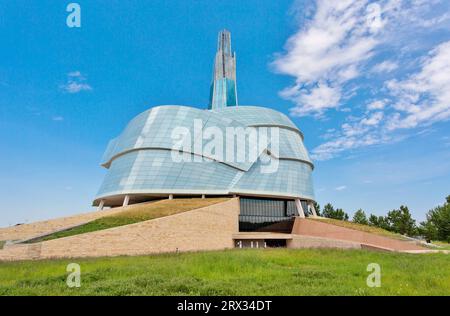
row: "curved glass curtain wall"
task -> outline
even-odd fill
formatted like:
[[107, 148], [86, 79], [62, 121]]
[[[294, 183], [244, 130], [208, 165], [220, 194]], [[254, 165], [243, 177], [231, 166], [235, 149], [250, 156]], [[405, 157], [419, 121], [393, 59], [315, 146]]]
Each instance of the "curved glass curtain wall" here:
[[[155, 107], [136, 116], [127, 126], [121, 134], [110, 142], [101, 163], [108, 170], [95, 202], [113, 196], [129, 194], [194, 194], [242, 194], [298, 198], [314, 200], [312, 176], [313, 166], [303, 142], [301, 133], [286, 115], [270, 109], [250, 106], [232, 107], [211, 111], [188, 107], [171, 105]], [[193, 158], [186, 162], [173, 162], [171, 156], [173, 141], [171, 134], [174, 127], [185, 127], [191, 134], [191, 151], [184, 153], [189, 156], [202, 155], [193, 144], [195, 139], [202, 137], [194, 128], [194, 120], [201, 120], [203, 128], [215, 126], [224, 131], [227, 127], [270, 126], [279, 126], [279, 151], [277, 157], [271, 156], [278, 164], [276, 171], [271, 173], [264, 173], [260, 171], [264, 165], [261, 159], [266, 157], [267, 153], [262, 153], [256, 161], [239, 162], [222, 160], [207, 156], [201, 157], [204, 161], [198, 162]], [[237, 141], [248, 141], [248, 137]], [[225, 137], [229, 137], [225, 131]]]

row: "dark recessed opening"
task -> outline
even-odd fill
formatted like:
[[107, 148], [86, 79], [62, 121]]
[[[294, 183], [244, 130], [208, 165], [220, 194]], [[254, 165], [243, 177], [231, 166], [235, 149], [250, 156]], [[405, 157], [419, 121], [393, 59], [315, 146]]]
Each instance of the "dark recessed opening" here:
[[266, 244], [266, 247], [272, 248], [285, 247], [286, 247], [286, 239], [267, 239], [265, 240]]

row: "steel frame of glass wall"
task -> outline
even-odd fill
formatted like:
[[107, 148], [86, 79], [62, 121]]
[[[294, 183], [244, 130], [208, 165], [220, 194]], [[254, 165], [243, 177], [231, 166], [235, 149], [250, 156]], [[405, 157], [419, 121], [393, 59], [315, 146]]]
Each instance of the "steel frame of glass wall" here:
[[[182, 106], [159, 106], [142, 113], [133, 119], [119, 136], [111, 141], [105, 153], [102, 164], [108, 171], [93, 204], [96, 205], [115, 206], [128, 195], [132, 198], [141, 195], [150, 195], [156, 197], [166, 197], [170, 194], [177, 195], [249, 195], [265, 197], [273, 196], [288, 199], [314, 200], [312, 177], [313, 166], [303, 142], [303, 136], [300, 130], [283, 114], [268, 108], [250, 106], [230, 107], [211, 111]], [[279, 145], [280, 151], [278, 157], [271, 157], [278, 160], [278, 169], [272, 173], [261, 173], [262, 162], [260, 158], [255, 161], [237, 162], [221, 161], [198, 153], [192, 143], [192, 151], [183, 153], [192, 157], [202, 155], [202, 161], [198, 162], [193, 158], [186, 162], [172, 162], [171, 155], [173, 141], [171, 134], [173, 128], [178, 126], [185, 127], [194, 135], [193, 123], [195, 119], [201, 119], [205, 124], [204, 128], [213, 126], [225, 131], [227, 127], [256, 127], [274, 126], [280, 129]], [[262, 153], [261, 157], [265, 158], [266, 153]]]
[[[246, 232], [252, 231], [279, 232], [290, 232], [292, 229], [293, 221], [295, 216], [299, 216], [294, 200], [272, 199], [267, 198], [245, 197], [240, 197], [239, 231]], [[308, 210], [308, 201], [301, 201], [307, 217], [310, 213], [305, 210]]]

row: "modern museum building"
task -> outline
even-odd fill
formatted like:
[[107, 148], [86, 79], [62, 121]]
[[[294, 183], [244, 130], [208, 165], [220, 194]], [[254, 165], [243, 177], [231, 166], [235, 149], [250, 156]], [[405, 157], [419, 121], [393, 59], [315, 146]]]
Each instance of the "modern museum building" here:
[[253, 231], [270, 227], [280, 232], [291, 229], [279, 224], [292, 222], [293, 217], [315, 216], [312, 174], [314, 166], [303, 143], [304, 135], [296, 125], [283, 113], [264, 107], [238, 105], [236, 82], [236, 55], [232, 52], [230, 33], [224, 29], [219, 34], [208, 109], [176, 105], [155, 106], [132, 119], [120, 135], [110, 141], [100, 164], [108, 170], [93, 204], [101, 209], [106, 206], [114, 207], [160, 199], [175, 199], [179, 197], [214, 197], [223, 196], [240, 197], [239, 231]]

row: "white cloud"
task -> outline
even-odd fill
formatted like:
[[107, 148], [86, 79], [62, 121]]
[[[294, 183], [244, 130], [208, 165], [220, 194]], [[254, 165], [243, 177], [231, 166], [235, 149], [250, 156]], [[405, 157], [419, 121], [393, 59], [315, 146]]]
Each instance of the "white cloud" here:
[[306, 90], [298, 89], [297, 87], [288, 89], [281, 92], [281, 96], [289, 99], [294, 100], [302, 105], [302, 107], [295, 107], [290, 109], [290, 113], [295, 116], [302, 116], [306, 115], [310, 113], [314, 113], [318, 115], [322, 114], [324, 110], [328, 108], [332, 108], [337, 106], [341, 97], [341, 91], [337, 88], [328, 86], [326, 83], [319, 83], [316, 87]]
[[386, 109], [386, 100], [372, 102], [366, 107], [370, 110], [377, 110], [359, 118], [349, 116], [346, 123], [342, 124], [341, 129], [335, 132], [335, 137], [311, 150], [313, 159], [320, 160], [330, 159], [342, 152], [349, 150], [372, 145], [384, 143], [396, 140], [394, 132], [399, 129], [405, 129], [426, 126], [438, 121], [450, 120], [450, 41], [437, 45], [422, 61], [420, 70], [402, 81], [392, 80], [386, 84], [392, 96], [398, 100], [392, 106], [393, 112]]
[[351, 136], [340, 134], [334, 139], [324, 143], [314, 148], [311, 155], [313, 159], [318, 160], [327, 160], [333, 158], [337, 155], [345, 151], [362, 147], [367, 146], [378, 144], [386, 141], [386, 139], [377, 136], [373, 134], [367, 133], [367, 130], [355, 130], [357, 131], [347, 132], [347, 134], [351, 134], [352, 132], [355, 133]]
[[423, 20], [422, 22], [422, 26], [426, 28], [433, 27], [437, 25], [441, 25], [444, 22], [448, 22], [450, 19], [450, 13], [448, 12], [447, 12], [442, 15], [441, 16], [426, 20]]
[[[406, 31], [411, 37], [413, 32], [420, 31], [427, 27], [445, 26], [445, 22], [450, 20], [450, 13], [447, 12], [437, 17], [428, 17], [429, 9], [442, 1], [436, 0], [378, 0], [374, 1], [364, 0], [343, 0], [337, 1], [315, 0], [315, 10], [311, 10], [309, 5], [307, 12], [312, 11], [312, 15], [304, 22], [297, 32], [287, 40], [285, 47], [285, 53], [277, 55], [272, 65], [276, 72], [294, 77], [295, 83], [280, 92], [280, 96], [293, 102], [296, 106], [290, 110], [293, 115], [301, 116], [310, 115], [322, 115], [325, 111], [339, 107], [347, 96], [344, 89], [347, 82], [368, 74], [362, 71], [367, 61], [377, 55], [377, 49], [388, 41], [391, 46], [402, 45], [410, 39], [400, 38]], [[392, 60], [386, 60], [374, 65], [369, 73], [389, 73], [399, 68], [398, 63]]]
[[68, 83], [62, 86], [62, 89], [69, 93], [77, 93], [81, 91], [88, 91], [92, 90], [92, 89], [90, 85], [86, 83], [72, 82], [68, 82]]
[[64, 117], [60, 116], [53, 116], [52, 119], [54, 121], [63, 121], [64, 119]]
[[392, 61], [384, 61], [382, 62], [377, 64], [372, 68], [372, 72], [377, 73], [388, 73], [393, 71], [397, 69], [398, 68], [398, 64]]
[[346, 187], [348, 186], [343, 185], [341, 186], [339, 186], [334, 189], [337, 191], [342, 191], [348, 188]]
[[[272, 65], [276, 72], [294, 77], [294, 83], [280, 92], [280, 96], [293, 102], [294, 106], [290, 110], [290, 115], [322, 117], [335, 108], [352, 110], [336, 130], [322, 135], [325, 142], [312, 150], [312, 158], [320, 160], [332, 158], [341, 153], [363, 147], [396, 141], [408, 136], [395, 131], [427, 125], [450, 118], [450, 42], [440, 44], [434, 49], [429, 49], [430, 35], [435, 30], [446, 30], [450, 16], [447, 10], [435, 9], [435, 5], [447, 6], [443, 0], [344, 0], [338, 1], [316, 0], [314, 10], [308, 10], [309, 16], [285, 45], [285, 52], [277, 56]], [[409, 42], [413, 42], [418, 52], [431, 51], [426, 57], [414, 60]], [[364, 87], [368, 93], [370, 102], [354, 98], [355, 102], [345, 103], [358, 94]], [[399, 77], [384, 84], [382, 76]], [[428, 37], [422, 41], [418, 35]]]
[[358, 76], [360, 64], [371, 57], [374, 49], [379, 43], [378, 34], [383, 28], [386, 22], [382, 17], [383, 8], [377, 3], [370, 3], [365, 0], [346, 0], [336, 1], [318, 0], [315, 15], [308, 23], [287, 41], [285, 54], [280, 56], [273, 62], [276, 72], [296, 77], [296, 84], [280, 92], [281, 96], [294, 102], [295, 106], [290, 112], [294, 115], [302, 116], [310, 114], [320, 115], [327, 109], [339, 107], [342, 96], [341, 90], [344, 84]]
[[[447, 0], [427, 0], [429, 1], [421, 0], [412, 0], [412, 7], [410, 10], [406, 10], [400, 15], [408, 17], [409, 24], [424, 29], [435, 27], [447, 27], [450, 20], [450, 14], [448, 11], [448, 6], [443, 8], [443, 13], [439, 15], [436, 14], [431, 17], [427, 16], [424, 14], [431, 5], [437, 5], [441, 3], [447, 3], [448, 4]], [[438, 11], [435, 13], [440, 13], [442, 11]]]
[[392, 95], [396, 97], [398, 101], [393, 106], [398, 111], [390, 117], [387, 127], [390, 130], [405, 128], [413, 128], [422, 125], [428, 125], [437, 121], [449, 120], [450, 116], [450, 41], [441, 44], [430, 52], [428, 56], [423, 60], [420, 71], [411, 75], [406, 79], [402, 81], [394, 80], [389, 81], [387, 85]]
[[86, 82], [86, 77], [79, 71], [72, 71], [74, 72], [69, 72], [67, 75], [67, 82], [59, 87], [64, 91], [68, 93], [74, 94], [83, 91], [91, 91], [92, 87], [87, 83]]
[[369, 115], [357, 118], [352, 117], [348, 117], [346, 123], [342, 124], [341, 129], [334, 133], [334, 138], [328, 138], [328, 141], [320, 145], [313, 149], [311, 155], [314, 160], [325, 160], [330, 159], [342, 152], [349, 150], [372, 145], [384, 143], [391, 138], [382, 130], [378, 127], [383, 123], [384, 116], [384, 112], [374, 112]]
[[84, 78], [80, 71], [72, 71], [74, 72], [69, 72], [68, 75], [69, 77], [73, 77]]
[[377, 112], [373, 114], [370, 117], [362, 119], [360, 123], [363, 125], [374, 126], [379, 125], [384, 116], [384, 113], [382, 112]]
[[367, 110], [371, 111], [372, 110], [381, 110], [385, 108], [386, 104], [386, 100], [376, 100], [374, 101], [373, 101], [368, 104], [367, 105]]

